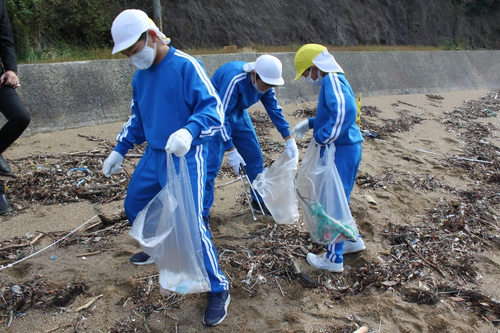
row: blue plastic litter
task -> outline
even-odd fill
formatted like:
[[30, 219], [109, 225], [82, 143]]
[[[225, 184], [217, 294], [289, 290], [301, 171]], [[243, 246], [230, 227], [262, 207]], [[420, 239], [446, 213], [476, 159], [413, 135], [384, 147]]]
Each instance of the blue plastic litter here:
[[362, 136], [365, 137], [370, 138], [374, 138], [378, 137], [378, 134], [372, 131], [364, 130], [360, 131], [362, 132]]
[[78, 171], [83, 171], [89, 173], [90, 173], [90, 169], [89, 171], [88, 169], [79, 167], [80, 168], [75, 168], [69, 169], [69, 172], [77, 171], [80, 170]]

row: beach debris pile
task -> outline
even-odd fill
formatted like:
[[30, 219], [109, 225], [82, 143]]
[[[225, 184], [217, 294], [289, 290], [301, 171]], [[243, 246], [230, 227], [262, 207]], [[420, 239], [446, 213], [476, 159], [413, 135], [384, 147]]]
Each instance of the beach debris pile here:
[[371, 117], [378, 118], [379, 112], [376, 107], [372, 107], [362, 106], [361, 109], [362, 114], [361, 119], [361, 127], [362, 131], [368, 131], [375, 134], [381, 139], [392, 136], [390, 135], [396, 133], [411, 132], [415, 124], [421, 123], [423, 119], [420, 117], [411, 115], [411, 112], [406, 110], [399, 110], [395, 112], [400, 116], [396, 119], [384, 119], [382, 124], [377, 124], [368, 120], [367, 115]]
[[[93, 137], [87, 137], [80, 135], [88, 140], [98, 142], [97, 147], [91, 151], [71, 153], [56, 155], [35, 155], [15, 160], [9, 161], [12, 169], [17, 171], [19, 175], [18, 179], [6, 181], [8, 186], [15, 181], [15, 186], [9, 187], [10, 202], [13, 207], [13, 215], [26, 210], [37, 211], [37, 206], [44, 205], [64, 204], [82, 201], [88, 201], [102, 204], [117, 200], [122, 200], [125, 196], [130, 176], [125, 167], [123, 172], [116, 173], [110, 178], [104, 176], [102, 172], [102, 164], [114, 147], [106, 140]], [[146, 145], [139, 145], [127, 154], [124, 164], [134, 166], [144, 151]]]

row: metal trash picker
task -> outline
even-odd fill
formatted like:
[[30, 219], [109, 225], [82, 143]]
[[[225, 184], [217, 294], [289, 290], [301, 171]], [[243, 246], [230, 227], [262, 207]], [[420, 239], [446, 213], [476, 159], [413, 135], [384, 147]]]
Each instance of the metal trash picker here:
[[[255, 211], [251, 203], [251, 197], [250, 192], [251, 190], [255, 197], [258, 197], [255, 191], [252, 186], [247, 174], [246, 173], [243, 167], [240, 164], [240, 174], [239, 178], [240, 178], [244, 189], [248, 204], [249, 204], [252, 214], [254, 220], [258, 220], [255, 214]], [[264, 216], [266, 215], [259, 200], [256, 200], [262, 213]], [[247, 181], [250, 189], [250, 191], [248, 190], [246, 185], [244, 179]]]

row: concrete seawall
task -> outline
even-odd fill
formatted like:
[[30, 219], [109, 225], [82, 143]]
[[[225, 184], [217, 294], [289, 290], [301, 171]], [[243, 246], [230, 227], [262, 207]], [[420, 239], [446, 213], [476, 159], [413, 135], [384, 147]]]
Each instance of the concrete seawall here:
[[[134, 70], [128, 59], [27, 65], [19, 65], [19, 74], [21, 86], [18, 91], [32, 117], [32, 122], [23, 135], [30, 135], [41, 132], [48, 132], [126, 120], [130, 114], [131, 88], [130, 84]], [[423, 93], [500, 88], [500, 51], [420, 51], [416, 52], [339, 52], [334, 54], [338, 62], [343, 68], [355, 94], [361, 93], [365, 96], [417, 93]], [[282, 62], [285, 85], [277, 88], [277, 95], [281, 104], [313, 100], [317, 99], [318, 89], [310, 86], [303, 80], [294, 81], [295, 71], [293, 63], [295, 53], [275, 53]], [[235, 54], [194, 56], [203, 62], [210, 77], [220, 65], [232, 60], [254, 61], [260, 53]]]

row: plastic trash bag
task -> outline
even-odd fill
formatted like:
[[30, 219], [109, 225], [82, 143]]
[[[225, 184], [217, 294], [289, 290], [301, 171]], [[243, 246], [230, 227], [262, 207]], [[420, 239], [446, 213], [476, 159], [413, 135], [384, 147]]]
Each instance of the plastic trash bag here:
[[295, 192], [295, 178], [298, 166], [298, 156], [291, 159], [284, 151], [273, 164], [258, 175], [252, 184], [253, 188], [259, 193], [277, 224], [291, 224], [297, 221], [299, 217], [298, 204]]
[[311, 237], [317, 243], [327, 245], [349, 240], [356, 241], [358, 236], [358, 230], [355, 222], [352, 217], [343, 186], [337, 169], [335, 163], [335, 145], [331, 144], [327, 146], [320, 146], [313, 139], [310, 143], [305, 154], [297, 177], [296, 188], [300, 204], [303, 211], [304, 218]]
[[179, 173], [176, 172], [172, 154], [167, 153], [167, 184], [148, 204], [137, 216], [129, 232], [130, 236], [138, 240], [143, 251], [155, 259], [159, 274], [160, 291], [164, 296], [168, 290], [184, 294], [211, 291], [210, 282], [204, 265], [201, 239], [188, 170], [187, 163], [184, 157], [180, 157], [179, 168]]

